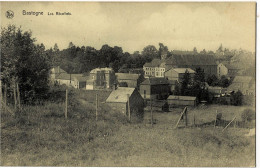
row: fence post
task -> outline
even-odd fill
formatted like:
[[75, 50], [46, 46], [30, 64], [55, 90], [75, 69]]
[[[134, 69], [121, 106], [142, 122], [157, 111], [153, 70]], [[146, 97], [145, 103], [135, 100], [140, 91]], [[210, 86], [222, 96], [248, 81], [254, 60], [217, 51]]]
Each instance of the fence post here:
[[131, 121], [131, 117], [130, 104], [129, 94], [127, 94], [128, 108], [128, 115], [129, 121]]
[[14, 101], [14, 105], [15, 113], [17, 110], [17, 103], [16, 90], [16, 86], [14, 81], [13, 88]]
[[196, 126], [195, 119], [195, 111], [193, 109], [193, 118], [194, 126]]
[[65, 109], [65, 119], [67, 119], [68, 107], [68, 89], [66, 89], [66, 96]]
[[7, 103], [7, 87], [5, 83], [4, 94], [4, 110], [6, 113]]
[[98, 119], [98, 94], [96, 94], [96, 122]]
[[152, 99], [150, 94], [150, 103], [151, 117], [151, 125], [153, 128], [153, 117], [152, 104]]
[[214, 125], [214, 130], [216, 127], [217, 115], [217, 111], [216, 109], [216, 113]]
[[21, 109], [21, 104], [20, 95], [19, 86], [17, 82], [17, 93], [18, 105], [20, 111]]

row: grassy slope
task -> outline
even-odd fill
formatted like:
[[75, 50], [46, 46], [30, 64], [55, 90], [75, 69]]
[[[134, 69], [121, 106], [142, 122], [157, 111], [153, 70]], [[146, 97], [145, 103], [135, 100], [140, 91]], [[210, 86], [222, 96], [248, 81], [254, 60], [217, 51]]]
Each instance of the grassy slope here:
[[[254, 166], [255, 160], [255, 138], [243, 136], [249, 131], [247, 129], [235, 128], [232, 127], [221, 133], [222, 127], [218, 127], [215, 131], [212, 126], [192, 128], [185, 128], [173, 129], [178, 118], [179, 114], [182, 109], [173, 109], [173, 111], [168, 113], [163, 113], [157, 112], [154, 108], [154, 118], [158, 121], [152, 129], [149, 124], [129, 124], [124, 117], [109, 113], [109, 109], [102, 103], [98, 122], [95, 121], [95, 106], [91, 103], [87, 103], [82, 100], [80, 101], [86, 105], [76, 103], [71, 100], [73, 102], [70, 107], [69, 120], [63, 119], [63, 104], [48, 104], [45, 106], [25, 107], [22, 117], [15, 119], [7, 114], [2, 114], [1, 121], [1, 165], [8, 166], [113, 166]], [[233, 118], [234, 113], [243, 110], [239, 107], [221, 106], [211, 106], [206, 109], [193, 109], [196, 113], [196, 122], [201, 123], [208, 121], [214, 120], [216, 108], [223, 113], [223, 118]], [[145, 122], [149, 119], [150, 113], [146, 111], [145, 118]], [[190, 109], [189, 118], [192, 116], [192, 110]]]

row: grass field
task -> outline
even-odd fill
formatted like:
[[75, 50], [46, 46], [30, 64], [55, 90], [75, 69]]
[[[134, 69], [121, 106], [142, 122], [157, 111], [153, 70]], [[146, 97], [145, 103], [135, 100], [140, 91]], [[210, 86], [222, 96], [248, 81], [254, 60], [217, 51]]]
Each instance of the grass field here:
[[[161, 112], [160, 109], [153, 109], [153, 116], [156, 121], [153, 127], [147, 122], [150, 118], [150, 113], [149, 108], [146, 108], [144, 122], [139, 124], [130, 124], [125, 117], [117, 114], [111, 113], [110, 109], [103, 104], [101, 104], [98, 121], [95, 121], [95, 105], [81, 98], [79, 102], [71, 100], [72, 104], [69, 109], [69, 118], [66, 120], [63, 115], [64, 111], [64, 104], [59, 104], [49, 103], [43, 106], [34, 106], [24, 107], [22, 114], [18, 117], [14, 117], [6, 113], [2, 113], [1, 118], [1, 165], [4, 166], [255, 166], [255, 136], [249, 137], [244, 135], [250, 130], [247, 128], [229, 127], [226, 131], [222, 132], [223, 127], [219, 126], [214, 129], [214, 125], [202, 125], [205, 123], [213, 121], [217, 110], [223, 114], [223, 119], [230, 120], [235, 116], [240, 120], [240, 116], [243, 110], [251, 107], [242, 107], [213, 105], [205, 108], [188, 108], [188, 113], [189, 125], [187, 128], [181, 127], [184, 123], [180, 123], [180, 128], [174, 129], [180, 113], [183, 109], [179, 108], [170, 109], [170, 112]], [[197, 127], [193, 126], [193, 113], [195, 115]], [[251, 124], [250, 128], [255, 124]]]

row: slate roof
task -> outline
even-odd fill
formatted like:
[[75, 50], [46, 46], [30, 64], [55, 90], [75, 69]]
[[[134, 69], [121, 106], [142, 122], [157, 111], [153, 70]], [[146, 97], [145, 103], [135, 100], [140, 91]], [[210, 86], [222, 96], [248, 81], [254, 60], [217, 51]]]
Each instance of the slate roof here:
[[76, 76], [72, 77], [74, 78], [80, 82], [86, 82], [87, 78], [86, 76]]
[[[59, 73], [66, 73], [66, 71], [65, 71], [58, 66], [54, 67], [52, 67], [54, 71], [54, 74]], [[59, 72], [58, 73], [58, 71], [59, 71]]]
[[193, 101], [196, 100], [196, 97], [186, 96], [180, 96], [170, 95], [167, 100], [188, 100], [186, 101], [191, 100]]
[[140, 74], [136, 74], [122, 73], [115, 73], [116, 76], [118, 80], [138, 80], [138, 79], [140, 76]]
[[104, 68], [96, 68], [91, 70], [90, 73], [97, 73], [99, 71], [112, 71], [112, 68], [106, 68], [108, 67]]
[[241, 65], [235, 64], [223, 64], [228, 68], [226, 69], [232, 69], [230, 70], [234, 69], [232, 70], [238, 70], [243, 69], [239, 66]]
[[213, 56], [207, 55], [174, 55], [172, 56], [166, 60], [166, 64], [169, 65], [180, 65], [178, 66], [185, 65], [217, 65]]
[[168, 80], [164, 78], [147, 78], [143, 83], [142, 81], [141, 85], [154, 85], [165, 84], [169, 84]]
[[112, 91], [108, 98], [107, 97], [106, 102], [111, 102], [126, 103], [128, 99], [127, 96], [128, 93], [130, 97], [133, 93], [135, 89], [135, 88], [122, 87], [118, 87], [117, 89]]
[[71, 79], [72, 81], [76, 76], [76, 78], [81, 77], [83, 77], [83, 74], [71, 74], [71, 77], [70, 74], [66, 73], [59, 73], [61, 74], [57, 75], [56, 79], [69, 80]]
[[159, 59], [153, 59], [151, 62], [147, 63], [144, 64], [144, 67], [159, 67], [163, 61]]

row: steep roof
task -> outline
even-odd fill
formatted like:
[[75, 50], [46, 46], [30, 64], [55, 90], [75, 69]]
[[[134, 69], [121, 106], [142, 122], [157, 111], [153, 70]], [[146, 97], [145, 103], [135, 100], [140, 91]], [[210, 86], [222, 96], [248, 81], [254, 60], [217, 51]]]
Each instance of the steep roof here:
[[66, 73], [62, 68], [61, 70], [60, 66], [55, 66], [57, 67], [52, 67], [52, 71], [54, 74], [59, 73]]
[[163, 61], [159, 59], [153, 59], [151, 62], [147, 63], [144, 64], [144, 67], [159, 67]]
[[86, 82], [87, 78], [86, 76], [76, 76], [72, 77], [74, 78], [80, 82]]
[[96, 68], [91, 70], [90, 73], [97, 73], [99, 71], [113, 71], [112, 68], [105, 67], [107, 68]]
[[113, 102], [126, 103], [128, 99], [127, 95], [129, 94], [130, 97], [133, 93], [135, 89], [135, 88], [122, 87], [118, 87], [117, 89], [112, 91], [108, 98], [107, 97], [106, 102]]
[[169, 84], [168, 80], [164, 78], [147, 78], [143, 83], [142, 81], [141, 85], [154, 85], [165, 84]]
[[170, 95], [167, 100], [192, 100], [192, 101], [196, 100], [196, 97], [186, 96], [180, 96]]
[[235, 64], [223, 64], [228, 68], [226, 69], [231, 69], [238, 70], [243, 69], [239, 66], [241, 65]]
[[140, 74], [136, 74], [122, 73], [115, 73], [116, 76], [118, 80], [124, 80], [122, 79], [127, 80], [138, 80], [138, 79], [140, 76]]
[[83, 74], [71, 74], [71, 75], [67, 73], [59, 73], [61, 74], [57, 75], [56, 79], [71, 80], [69, 79], [74, 80], [74, 78], [83, 77]]
[[172, 56], [166, 60], [166, 64], [169, 65], [180, 65], [178, 66], [185, 65], [217, 65], [213, 56], [207, 55], [174, 55]]

